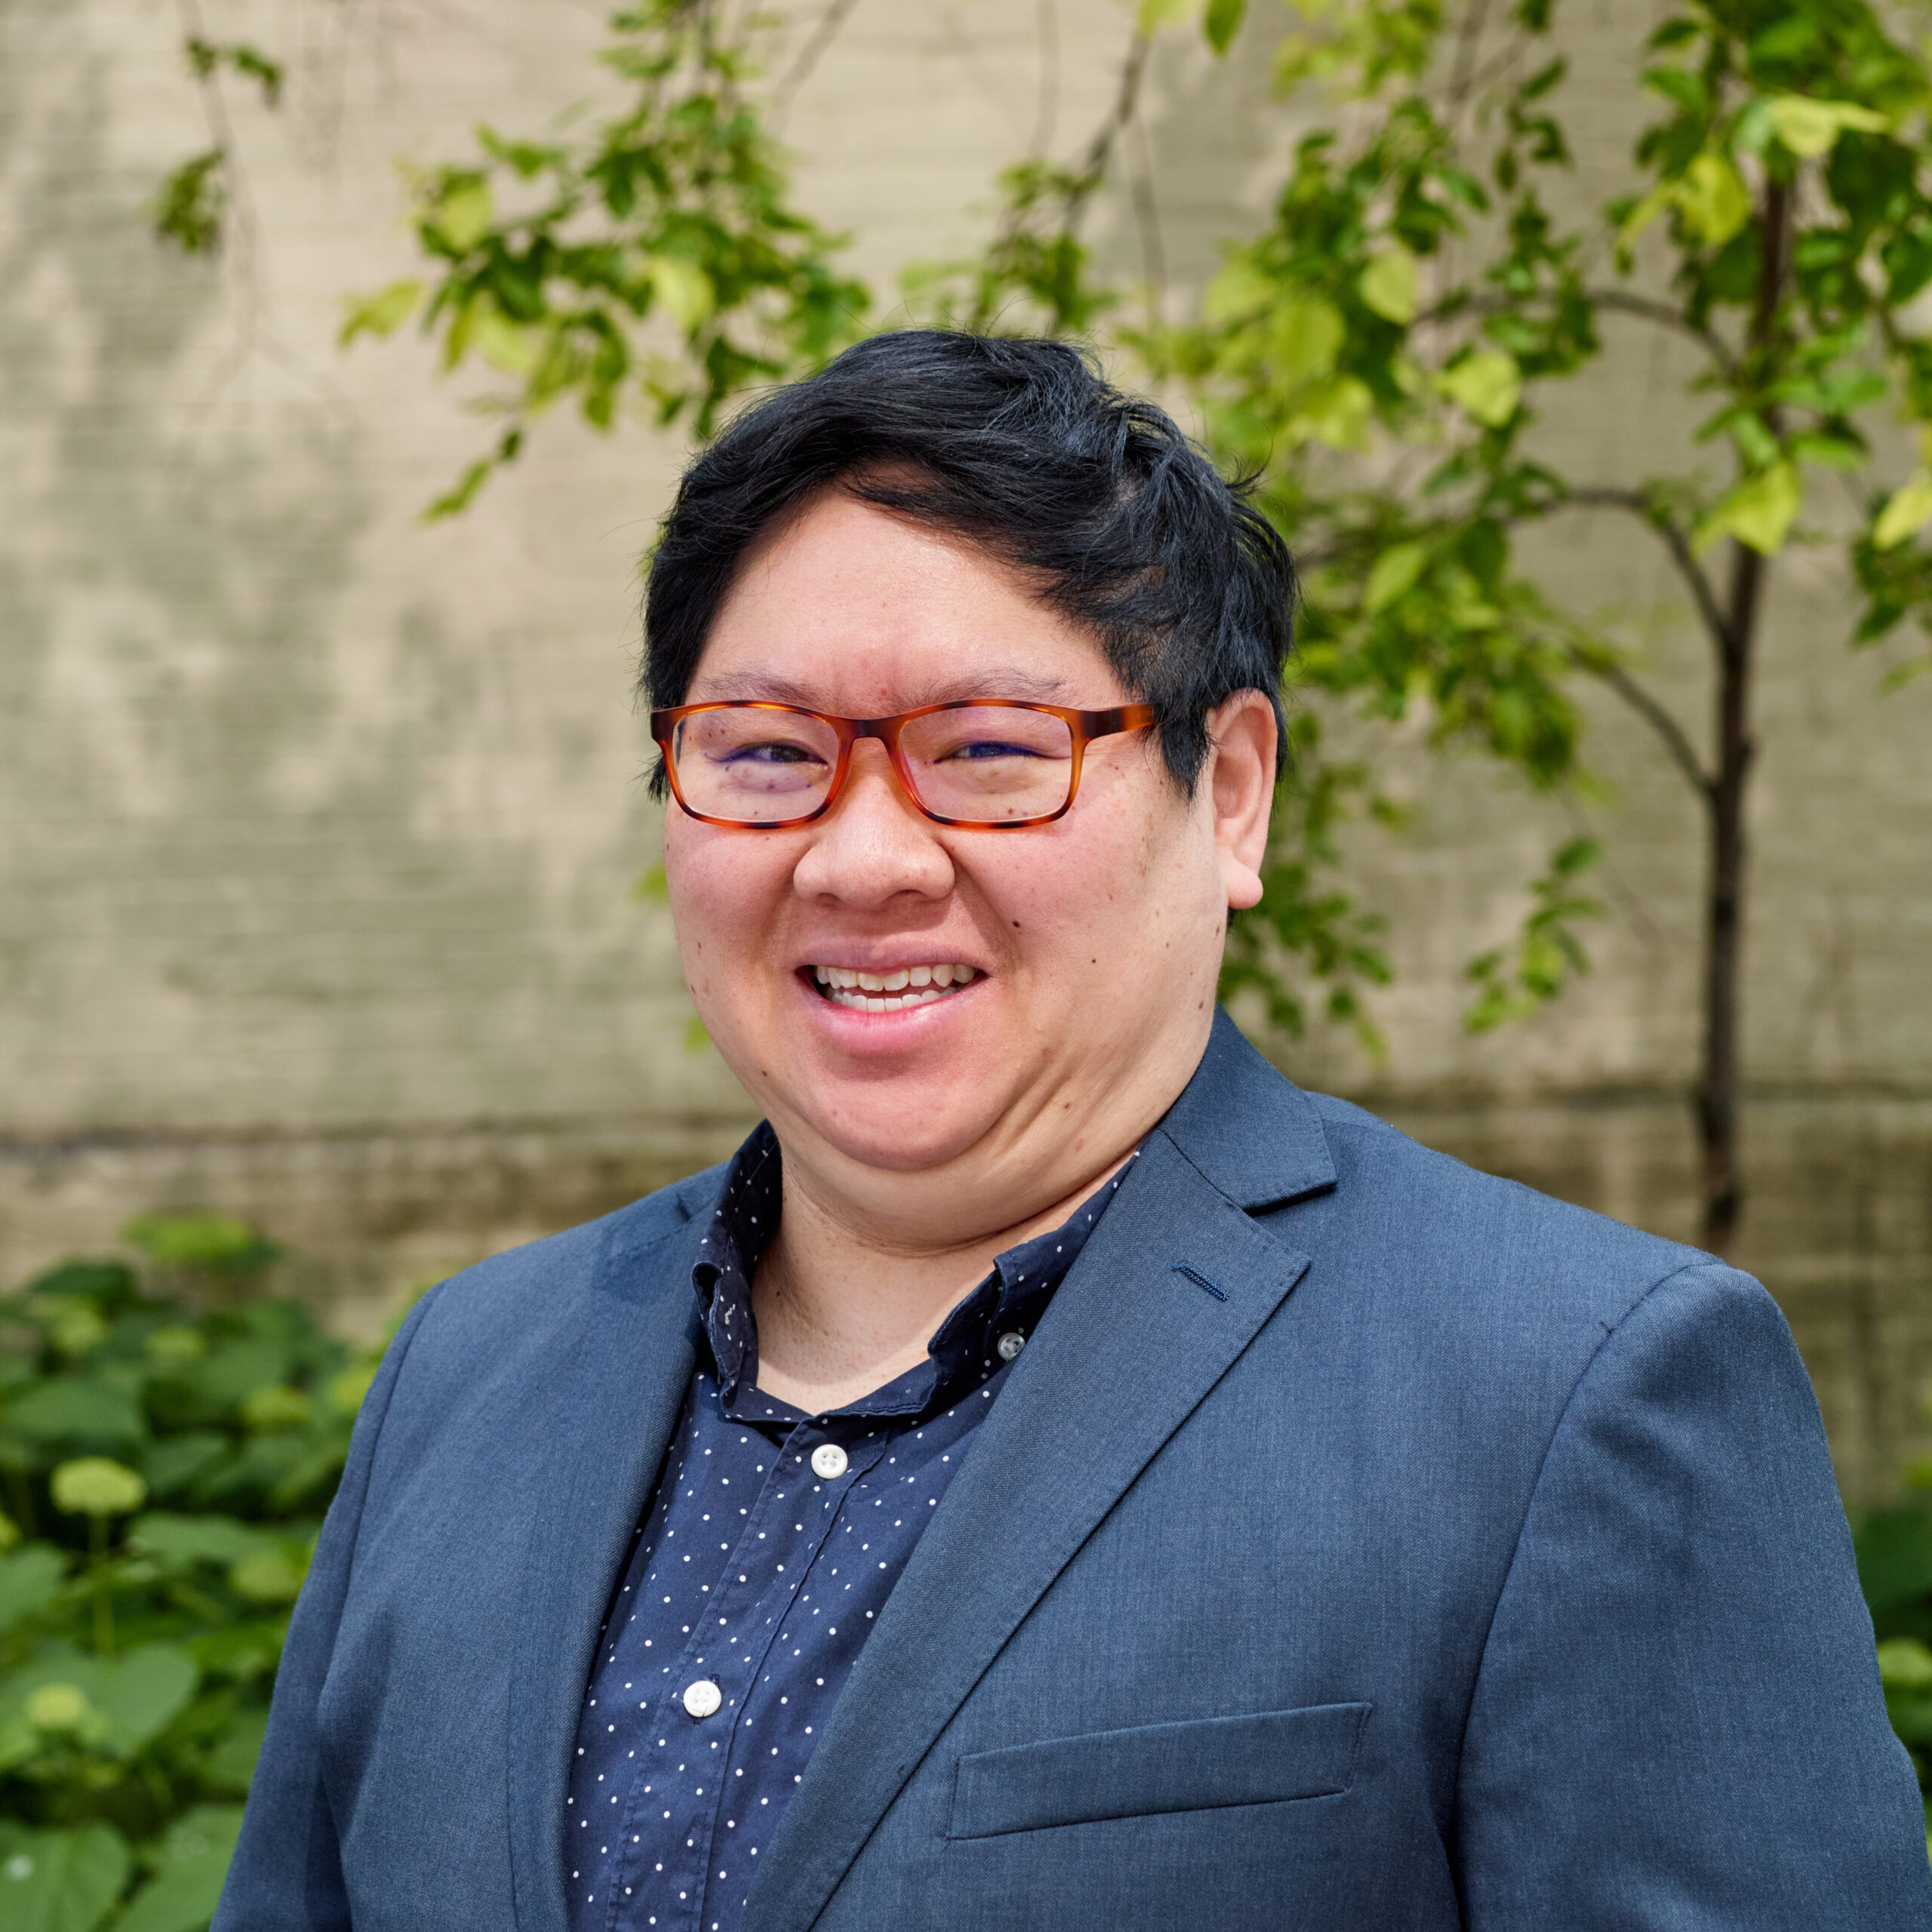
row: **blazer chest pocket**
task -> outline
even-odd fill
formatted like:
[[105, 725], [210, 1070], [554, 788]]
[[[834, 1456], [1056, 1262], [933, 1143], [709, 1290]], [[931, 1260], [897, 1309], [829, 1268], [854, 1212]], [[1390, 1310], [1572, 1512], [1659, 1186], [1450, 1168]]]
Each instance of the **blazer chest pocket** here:
[[1352, 1785], [1361, 1733], [1372, 1706], [1363, 1702], [1158, 1724], [1051, 1740], [965, 1756], [959, 1761], [949, 1838], [968, 1839], [1120, 1817], [1273, 1802], [1342, 1794]]

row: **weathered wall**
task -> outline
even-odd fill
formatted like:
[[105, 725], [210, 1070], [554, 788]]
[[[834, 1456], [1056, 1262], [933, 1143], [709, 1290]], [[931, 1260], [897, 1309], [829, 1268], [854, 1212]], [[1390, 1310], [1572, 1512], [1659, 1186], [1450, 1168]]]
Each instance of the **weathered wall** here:
[[[663, 912], [627, 894], [655, 854], [657, 817], [638, 785], [646, 741], [631, 701], [635, 560], [683, 451], [638, 428], [605, 440], [559, 418], [465, 518], [426, 529], [415, 516], [488, 435], [412, 341], [335, 352], [340, 300], [410, 268], [394, 163], [460, 152], [477, 119], [528, 131], [592, 91], [600, 10], [466, 0], [433, 10], [306, 0], [208, 8], [214, 37], [254, 36], [291, 60], [279, 113], [233, 97], [247, 192], [223, 261], [185, 261], [152, 242], [141, 208], [168, 167], [208, 143], [170, 12], [129, 0], [9, 0], [0, 11], [0, 1266], [13, 1276], [152, 1204], [206, 1201], [257, 1216], [304, 1251], [296, 1279], [364, 1324], [402, 1284], [601, 1209], [729, 1149], [746, 1107], [715, 1056], [685, 1048], [685, 1005]], [[1779, 568], [1767, 647], [1747, 1011], [1754, 1208], [1745, 1248], [1798, 1323], [1849, 1484], [1873, 1487], [1912, 1442], [1932, 1355], [1931, 687], [1880, 698], [1875, 664], [1847, 656], [1843, 587], [1806, 556]], [[1300, 1078], [1359, 1092], [1437, 1144], [1669, 1232], [1688, 1232], [1690, 1149], [1679, 1096], [1694, 1060], [1698, 867], [1690, 800], [1640, 727], [1607, 701], [1592, 704], [1617, 902], [1592, 979], [1537, 1023], [1472, 1041], [1457, 1026], [1462, 963], [1521, 915], [1521, 884], [1568, 822], [1476, 765], [1389, 752], [1390, 781], [1420, 808], [1411, 835], [1357, 835], [1358, 875], [1394, 921], [1400, 981], [1380, 1004], [1393, 1057], [1379, 1072], [1339, 1040], [1312, 1038], [1287, 1057]], [[859, 269], [887, 291], [905, 263], [970, 251], [998, 168], [1038, 137], [1074, 152], [1109, 101], [1128, 17], [1104, 0], [860, 0], [789, 112], [806, 205], [855, 235]], [[1251, 220], [1291, 130], [1264, 88], [1265, 13], [1229, 64], [1177, 44], [1155, 65], [1145, 121], [1158, 197], [1109, 191], [1091, 230], [1109, 268], [1188, 285], [1212, 268], [1215, 238]], [[1659, 688], [1697, 723], [1700, 665], [1673, 578], [1639, 532], [1580, 517], [1545, 545], [1550, 578], [1640, 640]], [[1684, 426], [1669, 353], [1632, 334], [1617, 340], [1611, 377], [1545, 431], [1564, 460], [1628, 481], [1667, 459]], [[1628, 9], [1601, 0], [1574, 16], [1586, 181], [1627, 143]]]

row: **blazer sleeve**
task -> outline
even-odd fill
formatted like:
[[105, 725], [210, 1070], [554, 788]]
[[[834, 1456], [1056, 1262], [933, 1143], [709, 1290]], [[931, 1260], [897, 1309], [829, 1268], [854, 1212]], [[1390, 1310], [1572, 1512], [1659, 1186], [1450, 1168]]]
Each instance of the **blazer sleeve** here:
[[1814, 1394], [1786, 1326], [1770, 1297], [1749, 1277], [1715, 1263], [1695, 1264], [1657, 1284], [1600, 1346], [1553, 1434], [1495, 1613], [1472, 1702], [1458, 1776], [1455, 1854], [1469, 1932], [1921, 1932], [1932, 1921], [1924, 1819], [1909, 1761], [1887, 1723], [1867, 1615]]
[[341, 1481], [325, 1518], [313, 1561], [294, 1609], [276, 1677], [265, 1741], [250, 1788], [242, 1831], [210, 1932], [349, 1932], [351, 1918], [336, 1826], [323, 1782], [317, 1712], [343, 1607], [377, 1443], [404, 1359], [434, 1297], [433, 1291], [413, 1309], [387, 1352], [358, 1415]]

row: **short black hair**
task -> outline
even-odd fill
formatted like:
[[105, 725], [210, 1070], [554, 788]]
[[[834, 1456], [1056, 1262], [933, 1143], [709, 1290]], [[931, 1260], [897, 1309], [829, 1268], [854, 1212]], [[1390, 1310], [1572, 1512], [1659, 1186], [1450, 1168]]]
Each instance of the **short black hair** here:
[[959, 535], [1037, 583], [1044, 601], [1092, 634], [1131, 696], [1155, 709], [1170, 772], [1190, 790], [1206, 758], [1208, 714], [1236, 691], [1260, 690], [1274, 706], [1281, 761], [1287, 751], [1278, 688], [1291, 641], [1297, 580], [1287, 544], [1251, 502], [1246, 484], [1229, 482], [1161, 410], [1108, 383], [1091, 356], [1058, 341], [912, 330], [880, 335], [850, 348], [816, 375], [777, 389], [738, 415], [688, 468], [660, 532], [645, 591], [644, 688], [657, 707], [683, 703], [716, 617], [749, 550], [761, 534], [829, 485], [929, 527]]

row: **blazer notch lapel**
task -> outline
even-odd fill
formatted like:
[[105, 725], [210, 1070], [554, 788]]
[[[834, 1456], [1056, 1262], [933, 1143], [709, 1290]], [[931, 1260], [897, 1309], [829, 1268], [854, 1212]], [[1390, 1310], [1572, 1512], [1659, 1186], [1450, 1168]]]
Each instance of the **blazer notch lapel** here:
[[1208, 1046], [1194, 1075], [1161, 1122], [1160, 1128], [1212, 1186], [1236, 1205], [1252, 1213], [1283, 1205], [1334, 1187], [1337, 1174], [1314, 1100], [1281, 1075], [1248, 1042], [1224, 1009], [1217, 1008]]
[[746, 1932], [801, 1932], [816, 1919], [887, 1810], [1006, 1642], [1085, 1541], [1287, 1297], [1308, 1265], [1229, 1200], [1164, 1134], [1155, 1134], [1049, 1306], [887, 1603], [768, 1849], [747, 1903]]

